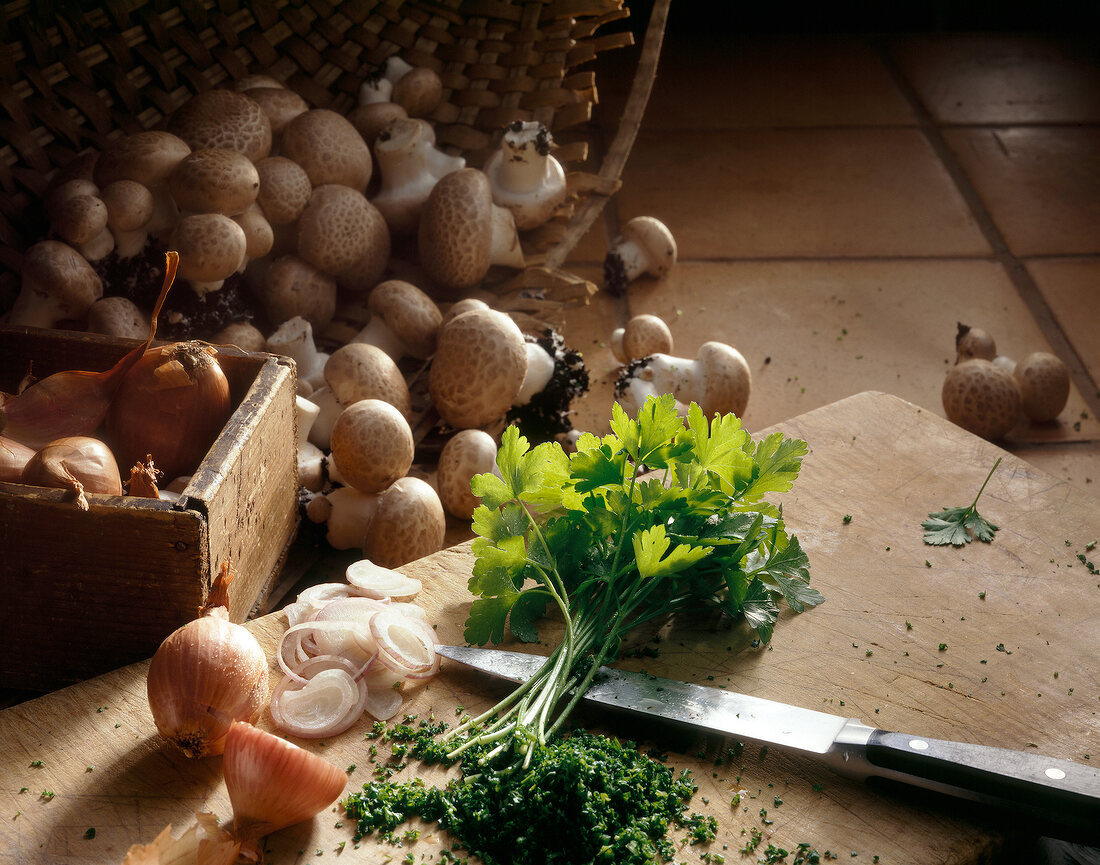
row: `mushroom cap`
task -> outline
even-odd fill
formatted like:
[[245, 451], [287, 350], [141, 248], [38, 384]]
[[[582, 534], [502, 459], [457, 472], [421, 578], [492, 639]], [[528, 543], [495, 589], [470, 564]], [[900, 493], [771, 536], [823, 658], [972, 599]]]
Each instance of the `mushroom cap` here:
[[448, 513], [459, 519], [470, 519], [480, 500], [471, 490], [471, 480], [474, 475], [494, 471], [498, 446], [492, 435], [482, 429], [462, 429], [451, 436], [445, 444], [440, 454], [437, 469], [437, 480], [440, 500]]
[[696, 356], [702, 378], [702, 398], [699, 405], [706, 415], [733, 413], [739, 417], [743, 416], [751, 392], [751, 371], [747, 362], [740, 352], [727, 344], [709, 340], [701, 345]]
[[349, 405], [341, 412], [333, 427], [331, 437], [331, 453], [341, 476], [348, 484], [365, 493], [381, 492], [407, 473], [413, 460], [415, 445], [411, 429], [405, 417], [391, 404], [383, 400], [367, 398]]
[[276, 258], [266, 270], [260, 290], [260, 300], [271, 323], [276, 326], [297, 316], [309, 322], [314, 332], [320, 332], [333, 320], [337, 299], [337, 286], [334, 279], [294, 254], [288, 254]]
[[150, 327], [149, 317], [129, 298], [122, 296], [110, 296], [100, 298], [87, 311], [87, 328], [89, 332], [116, 337], [144, 340], [148, 335]]
[[215, 334], [210, 341], [216, 345], [231, 345], [247, 352], [264, 352], [266, 348], [266, 340], [262, 332], [251, 322], [244, 321], [230, 322]]
[[250, 260], [263, 257], [270, 252], [274, 244], [274, 233], [272, 227], [259, 207], [254, 204], [245, 211], [232, 217], [245, 232], [246, 240], [246, 258]]
[[309, 110], [309, 105], [300, 95], [284, 86], [253, 86], [241, 91], [258, 103], [268, 118], [273, 136], [278, 136], [289, 122], [295, 117]]
[[363, 551], [374, 563], [386, 568], [396, 568], [442, 549], [446, 533], [446, 517], [438, 495], [429, 483], [419, 478], [407, 476], [399, 479], [380, 495], [377, 512], [367, 528]]
[[1070, 376], [1067, 366], [1055, 354], [1040, 351], [1031, 353], [1016, 364], [1014, 375], [1021, 394], [1023, 412], [1031, 421], [1042, 422], [1054, 420], [1066, 406], [1070, 390]]
[[348, 113], [347, 118], [356, 129], [369, 146], [373, 146], [380, 132], [395, 120], [407, 118], [408, 114], [403, 107], [392, 102], [372, 102], [357, 106]]
[[957, 356], [957, 361], [978, 358], [986, 359], [992, 361], [997, 355], [997, 350], [994, 338], [982, 328], [971, 327], [959, 322], [955, 340]]
[[23, 289], [9, 313], [11, 323], [18, 325], [25, 295], [29, 300], [31, 294], [50, 297], [59, 319], [77, 319], [84, 315], [90, 306], [102, 297], [103, 289], [101, 280], [87, 260], [68, 244], [54, 240], [44, 240], [33, 245], [24, 253], [20, 269], [23, 277]]
[[301, 165], [315, 187], [327, 184], [342, 184], [360, 192], [365, 191], [372, 172], [372, 158], [369, 146], [348, 119], [343, 115], [329, 109], [311, 109], [293, 118], [283, 129], [280, 141], [281, 153]]
[[406, 380], [394, 360], [381, 349], [367, 343], [349, 343], [334, 351], [325, 364], [324, 379], [339, 403], [347, 406], [365, 399], [381, 400], [395, 407], [404, 418], [411, 415], [411, 397]]
[[1018, 422], [1021, 411], [1021, 394], [1013, 374], [985, 359], [975, 358], [958, 363], [947, 372], [940, 394], [947, 419], [980, 437], [992, 440], [1003, 438]]
[[418, 243], [421, 265], [433, 280], [446, 288], [459, 289], [472, 287], [484, 278], [490, 267], [492, 247], [492, 193], [488, 177], [478, 169], [466, 167], [447, 174], [436, 183], [421, 210], [418, 234]]
[[181, 210], [196, 213], [220, 213], [231, 216], [243, 213], [256, 200], [260, 183], [258, 171], [251, 160], [241, 152], [222, 148], [209, 148], [193, 151], [176, 165], [168, 179], [169, 189], [174, 200]]
[[68, 199], [83, 195], [92, 196], [101, 196], [100, 188], [89, 178], [72, 178], [49, 189], [44, 196], [44, 200], [47, 214], [52, 220]]
[[439, 331], [436, 352], [429, 371], [429, 393], [433, 404], [445, 423], [457, 428], [483, 427], [505, 415], [522, 387], [527, 368], [526, 341], [518, 326], [507, 314], [491, 309], [475, 310], [453, 317]]
[[415, 285], [402, 280], [390, 279], [375, 286], [368, 297], [368, 308], [372, 315], [380, 317], [388, 328], [400, 339], [410, 354], [423, 360], [432, 355], [436, 347], [438, 331], [442, 323], [442, 314], [433, 299]]
[[638, 359], [656, 353], [672, 354], [673, 348], [673, 339], [668, 325], [658, 316], [650, 314], [641, 314], [633, 317], [627, 322], [622, 334], [622, 352], [627, 361]]
[[388, 259], [390, 250], [390, 234], [384, 219], [376, 207], [362, 193], [346, 185], [331, 183], [315, 187], [306, 206], [298, 219], [298, 255], [326, 273], [339, 274], [354, 267], [366, 257]]
[[442, 100], [443, 86], [440, 76], [435, 70], [427, 67], [415, 67], [399, 77], [394, 85], [390, 98], [392, 102], [403, 107], [410, 117], [426, 117], [436, 109]]
[[116, 231], [134, 231], [145, 225], [153, 215], [154, 207], [154, 198], [148, 187], [134, 180], [118, 180], [109, 184], [102, 189], [100, 196], [107, 208], [109, 227]]
[[163, 130], [149, 130], [122, 137], [111, 144], [103, 151], [95, 165], [93, 176], [98, 186], [102, 188], [118, 180], [133, 180], [151, 187], [166, 179], [178, 163], [191, 152], [191, 147], [179, 136]]
[[195, 94], [168, 118], [166, 129], [187, 143], [192, 150], [219, 148], [239, 151], [253, 162], [268, 156], [272, 145], [271, 125], [267, 115], [256, 101], [247, 95], [230, 89], [214, 89]]
[[179, 274], [182, 278], [199, 283], [216, 282], [230, 277], [245, 260], [247, 241], [243, 229], [229, 217], [218, 213], [187, 214], [180, 219], [173, 231], [168, 246], [179, 252]]
[[304, 169], [294, 161], [282, 156], [271, 156], [254, 163], [259, 177], [259, 188], [256, 200], [263, 209], [265, 216], [272, 225], [286, 225], [296, 221], [308, 203], [312, 190], [312, 184]]
[[622, 228], [621, 232], [624, 239], [633, 241], [644, 248], [648, 252], [651, 262], [648, 272], [656, 276], [664, 276], [677, 262], [677, 244], [671, 232], [664, 223], [651, 216], [638, 216], [629, 220]]
[[78, 245], [85, 244], [100, 234], [107, 227], [108, 213], [106, 205], [102, 199], [96, 195], [80, 194], [57, 201], [51, 215], [52, 224], [57, 234], [67, 242]]
[[278, 78], [269, 74], [259, 73], [248, 73], [237, 78], [234, 82], [234, 89], [241, 92], [246, 92], [253, 89], [260, 88], [285, 88], [284, 82]]

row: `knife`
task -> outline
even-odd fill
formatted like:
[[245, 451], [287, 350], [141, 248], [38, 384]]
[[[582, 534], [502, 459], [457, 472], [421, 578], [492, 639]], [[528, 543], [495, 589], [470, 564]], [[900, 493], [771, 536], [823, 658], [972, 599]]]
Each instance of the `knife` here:
[[[862, 721], [715, 688], [601, 666], [583, 700], [645, 717], [662, 719], [733, 738], [781, 748], [823, 760], [837, 773], [860, 780], [893, 782], [954, 796], [1028, 817], [1039, 834], [1087, 843], [1100, 843], [1100, 770], [1079, 763], [1010, 749], [943, 740], [874, 728]], [[439, 645], [435, 650], [444, 657], [503, 679], [520, 683], [531, 677], [547, 659], [541, 656], [495, 649]]]

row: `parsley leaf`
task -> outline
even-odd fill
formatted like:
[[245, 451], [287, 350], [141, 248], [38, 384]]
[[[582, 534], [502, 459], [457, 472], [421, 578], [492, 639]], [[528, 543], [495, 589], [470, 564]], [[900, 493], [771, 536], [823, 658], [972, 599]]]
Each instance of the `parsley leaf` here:
[[980, 515], [976, 507], [978, 501], [993, 474], [1002, 461], [998, 458], [982, 485], [970, 506], [952, 507], [928, 514], [928, 518], [921, 523], [925, 531], [923, 537], [924, 542], [929, 545], [944, 545], [961, 546], [971, 542], [975, 538], [986, 543], [990, 543], [999, 527]]

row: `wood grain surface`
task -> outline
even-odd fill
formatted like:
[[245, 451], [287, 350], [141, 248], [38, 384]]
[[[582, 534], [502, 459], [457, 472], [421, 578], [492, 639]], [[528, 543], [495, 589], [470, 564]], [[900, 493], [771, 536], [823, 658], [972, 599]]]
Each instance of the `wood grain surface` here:
[[[623, 665], [862, 719], [876, 726], [929, 736], [1034, 751], [1090, 764], [1100, 760], [1100, 680], [1096, 636], [1100, 629], [1100, 579], [1077, 558], [1100, 533], [1100, 501], [927, 412], [892, 396], [869, 391], [808, 413], [776, 428], [808, 441], [810, 451], [794, 490], [780, 497], [788, 524], [810, 555], [813, 583], [828, 599], [816, 610], [782, 617], [770, 646], [754, 646], [743, 628], [710, 621], [673, 621], [662, 634], [657, 658], [624, 658]], [[201, 809], [227, 820], [231, 813], [218, 758], [192, 762], [168, 747], [153, 728], [145, 693], [145, 662], [0, 711], [0, 863], [119, 863], [131, 843], [150, 842], [168, 823], [179, 836]], [[718, 816], [721, 835], [709, 848], [730, 863], [758, 861], [769, 843], [792, 851], [800, 842], [845, 861], [937, 865], [985, 862], [1012, 839], [1004, 827], [975, 818], [965, 805], [898, 792], [881, 792], [841, 778], [810, 760], [748, 747], [731, 763], [726, 741], [695, 739], [606, 716], [581, 718], [611, 734], [664, 748], [672, 765], [693, 769], [700, 789], [690, 809]], [[337, 807], [268, 838], [268, 863], [335, 862], [434, 861], [451, 840], [431, 827], [409, 848], [396, 848], [370, 837], [354, 843], [351, 824]], [[459, 642], [468, 604], [469, 546], [461, 544], [406, 567], [425, 584], [421, 598], [444, 641]], [[1004, 457], [981, 499], [981, 513], [1001, 527], [993, 543], [943, 548], [924, 545], [920, 523], [930, 510], [970, 503], [996, 458]], [[408, 711], [450, 721], [457, 707], [488, 707], [501, 691], [475, 674], [446, 666], [435, 682], [408, 696]], [[366, 718], [350, 731], [323, 743], [302, 742], [348, 772], [348, 793], [370, 779]], [[269, 653], [286, 625], [280, 613], [249, 623]], [[680, 847], [677, 860], [698, 862], [705, 847]], [[755, 829], [764, 837], [753, 854], [739, 852]], [[745, 791], [737, 807], [730, 800], [737, 790]]]

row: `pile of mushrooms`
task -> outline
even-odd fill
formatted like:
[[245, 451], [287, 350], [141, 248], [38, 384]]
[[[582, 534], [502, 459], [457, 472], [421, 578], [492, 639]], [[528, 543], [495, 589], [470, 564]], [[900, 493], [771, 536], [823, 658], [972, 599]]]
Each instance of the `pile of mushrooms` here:
[[[552, 330], [525, 334], [511, 316], [489, 307], [488, 276], [526, 267], [522, 238], [568, 208], [566, 179], [548, 128], [535, 121], [517, 120], [500, 131], [500, 145], [480, 169], [437, 146], [432, 120], [445, 92], [436, 70], [410, 66], [395, 55], [362, 85], [358, 105], [346, 114], [312, 106], [277, 78], [258, 73], [191, 97], [155, 129], [121, 136], [99, 151], [85, 152], [50, 177], [44, 201], [51, 232], [28, 251], [22, 290], [4, 323], [89, 330], [124, 337], [138, 336], [148, 317], [133, 298], [114, 289], [109, 274], [130, 273], [140, 283], [166, 247], [180, 252], [179, 278], [173, 293], [199, 311], [244, 303], [246, 311], [201, 338], [291, 357], [297, 363], [299, 478], [307, 514], [326, 523], [328, 540], [339, 549], [357, 548], [384, 567], [395, 567], [442, 546], [447, 516], [470, 519], [469, 476], [492, 469], [496, 442], [512, 411], [532, 410], [557, 374], [572, 376], [566, 399], [588, 386], [582, 362]], [[359, 332], [341, 334], [335, 311], [346, 302], [370, 313]], [[424, 417], [435, 418], [435, 465], [416, 460]]]
[[1032, 352], [1018, 362], [998, 353], [994, 338], [986, 330], [958, 323], [956, 335], [956, 362], [944, 378], [941, 397], [946, 416], [954, 423], [981, 437], [992, 440], [1002, 439], [1023, 420], [1035, 423], [1054, 423], [1065, 408], [1070, 390], [1070, 375], [1067, 367], [1056, 355], [1045, 351]]

